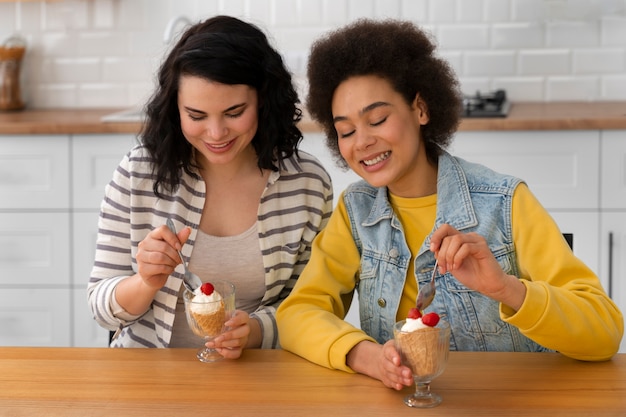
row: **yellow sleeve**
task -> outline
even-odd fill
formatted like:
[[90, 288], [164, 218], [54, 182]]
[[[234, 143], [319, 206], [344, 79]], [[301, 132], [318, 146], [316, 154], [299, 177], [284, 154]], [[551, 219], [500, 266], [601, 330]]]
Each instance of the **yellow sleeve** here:
[[517, 312], [502, 305], [500, 312], [503, 320], [519, 328], [521, 332], [541, 345], [558, 351], [567, 356], [580, 360], [597, 361], [610, 359], [617, 351], [624, 331], [622, 314], [603, 289], [597, 276], [579, 259], [571, 251], [554, 220], [538, 201], [525, 184], [521, 184], [515, 191], [512, 206], [512, 220], [513, 236], [522, 282], [526, 285], [527, 292], [524, 303]]
[[346, 364], [346, 355], [355, 345], [364, 340], [375, 341], [362, 331], [343, 320], [349, 308], [353, 296], [360, 263], [360, 256], [352, 237], [347, 213], [341, 197], [337, 207], [331, 216], [327, 225], [314, 240], [311, 257], [291, 293], [278, 308], [276, 315], [280, 338], [281, 347], [317, 364], [330, 368], [353, 372]]

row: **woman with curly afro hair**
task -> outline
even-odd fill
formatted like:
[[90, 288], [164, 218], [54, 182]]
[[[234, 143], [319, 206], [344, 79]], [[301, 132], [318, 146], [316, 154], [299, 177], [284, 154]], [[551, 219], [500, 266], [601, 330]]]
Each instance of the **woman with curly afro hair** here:
[[[366, 374], [397, 390], [413, 384], [410, 368], [404, 366], [392, 339], [394, 323], [432, 311], [451, 326], [450, 350], [559, 352], [573, 358], [594, 361], [610, 359], [617, 351], [623, 334], [623, 315], [605, 293], [597, 276], [573, 254], [554, 221], [522, 180], [455, 157], [446, 151], [459, 122], [460, 104], [459, 86], [450, 67], [435, 54], [435, 46], [427, 34], [411, 22], [359, 20], [324, 36], [313, 44], [308, 65], [309, 93], [307, 104], [310, 115], [324, 128], [328, 146], [339, 161], [363, 178], [344, 190], [326, 228], [315, 239], [311, 258], [290, 296], [279, 306], [277, 317], [282, 347], [326, 367]], [[434, 272], [437, 292], [432, 303], [422, 311], [415, 311], [418, 290], [429, 281]], [[360, 328], [343, 321], [353, 298], [358, 296]]]
[[[279, 344], [275, 316], [276, 308], [290, 292], [309, 257], [313, 239], [329, 220], [333, 198], [331, 179], [317, 158], [298, 149], [302, 135], [296, 123], [302, 118], [291, 76], [281, 57], [258, 27], [233, 17], [215, 16], [188, 28], [163, 62], [158, 73], [158, 85], [146, 108], [147, 119], [140, 137], [141, 143], [128, 153], [114, 173], [101, 206], [95, 260], [88, 286], [88, 296], [95, 320], [108, 330], [118, 330], [111, 347], [195, 347], [201, 340], [190, 331], [185, 318], [182, 281], [184, 261], [204, 282], [224, 278], [236, 285], [236, 315], [227, 321], [228, 330], [210, 343], [226, 358], [237, 359], [245, 348], [278, 348]], [[177, 234], [165, 226], [168, 218], [172, 218]]]

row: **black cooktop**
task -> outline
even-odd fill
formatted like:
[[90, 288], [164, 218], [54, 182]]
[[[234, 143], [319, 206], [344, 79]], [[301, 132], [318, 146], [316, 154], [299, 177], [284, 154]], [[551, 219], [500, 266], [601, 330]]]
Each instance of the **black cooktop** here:
[[507, 99], [505, 90], [494, 90], [496, 91], [486, 93], [476, 92], [475, 95], [463, 95], [461, 116], [464, 117], [507, 117], [510, 107], [510, 103]]

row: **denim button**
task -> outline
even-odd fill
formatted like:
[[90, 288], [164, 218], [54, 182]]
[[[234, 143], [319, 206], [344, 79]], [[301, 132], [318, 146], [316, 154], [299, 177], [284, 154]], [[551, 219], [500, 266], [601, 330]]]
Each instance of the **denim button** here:
[[389, 255], [391, 258], [395, 258], [398, 257], [399, 253], [397, 249], [398, 248], [393, 248], [389, 251]]
[[386, 305], [386, 300], [383, 298], [379, 298], [377, 301], [378, 305], [381, 307], [385, 307]]

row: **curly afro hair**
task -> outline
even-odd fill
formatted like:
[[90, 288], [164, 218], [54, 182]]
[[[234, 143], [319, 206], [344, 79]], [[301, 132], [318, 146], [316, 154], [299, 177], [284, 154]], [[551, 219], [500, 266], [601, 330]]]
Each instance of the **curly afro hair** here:
[[386, 79], [410, 106], [418, 93], [428, 107], [429, 123], [421, 128], [428, 158], [435, 163], [441, 153], [450, 143], [459, 123], [461, 107], [461, 94], [456, 76], [447, 62], [435, 56], [435, 46], [428, 34], [409, 21], [360, 19], [344, 27], [331, 32], [314, 42], [309, 58], [307, 72], [309, 84], [309, 93], [306, 101], [307, 109], [313, 119], [320, 123], [326, 135], [327, 144], [338, 164], [347, 167], [339, 152], [337, 132], [334, 127], [331, 105], [334, 93], [338, 86], [350, 77], [368, 75], [376, 75]]

